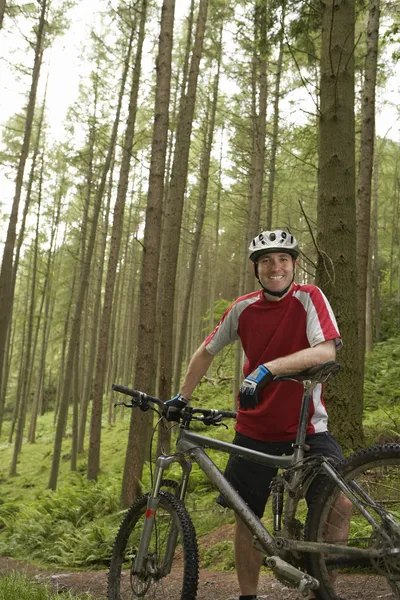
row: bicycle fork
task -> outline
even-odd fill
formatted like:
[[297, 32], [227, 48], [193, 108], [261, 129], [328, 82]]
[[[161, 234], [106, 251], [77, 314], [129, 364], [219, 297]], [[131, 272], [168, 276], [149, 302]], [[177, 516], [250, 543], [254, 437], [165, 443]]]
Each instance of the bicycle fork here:
[[178, 462], [181, 466], [182, 470], [182, 475], [178, 498], [183, 501], [186, 494], [189, 478], [192, 467], [191, 463], [180, 456], [171, 456], [159, 456], [156, 462], [154, 481], [154, 485], [148, 497], [145, 515], [145, 519], [138, 548], [132, 568], [133, 575], [145, 576], [149, 575], [159, 578], [168, 574], [171, 570], [173, 558], [178, 536], [178, 528], [172, 521], [168, 536], [163, 563], [161, 568], [150, 561], [149, 548], [152, 533], [155, 526], [155, 519], [160, 502], [160, 490], [162, 486], [164, 472], [169, 468], [171, 464]]

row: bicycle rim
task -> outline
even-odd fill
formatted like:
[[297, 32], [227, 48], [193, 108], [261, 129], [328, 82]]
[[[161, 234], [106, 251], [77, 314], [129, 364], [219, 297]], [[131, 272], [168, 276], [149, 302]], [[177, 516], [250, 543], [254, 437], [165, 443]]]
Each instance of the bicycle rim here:
[[[339, 599], [354, 600], [374, 600], [378, 598], [393, 600], [400, 598], [400, 445], [387, 445], [366, 449], [354, 455], [343, 465], [342, 474], [361, 503], [373, 517], [377, 525], [373, 526], [356, 506], [352, 505], [347, 534], [332, 525], [332, 518], [343, 525], [347, 520], [338, 514], [336, 503], [340, 492], [336, 486], [330, 481], [325, 484], [310, 507], [306, 528], [306, 539], [313, 541], [325, 541], [335, 544], [367, 549], [373, 548], [383, 552], [382, 556], [371, 559], [361, 559], [353, 557], [310, 554], [309, 559], [309, 572], [321, 582], [316, 596], [322, 600], [335, 600]], [[371, 500], [378, 504], [378, 508], [373, 506]]]
[[[190, 518], [182, 502], [167, 492], [161, 491], [160, 496], [160, 504], [157, 510], [153, 529], [146, 558], [144, 571], [140, 576], [134, 573], [135, 560], [146, 512], [147, 495], [140, 497], [129, 510], [122, 523], [114, 544], [108, 579], [108, 600], [195, 600], [197, 591], [198, 573], [198, 561], [195, 531]], [[172, 564], [168, 559], [167, 544], [171, 537], [171, 530], [177, 533], [177, 539]]]

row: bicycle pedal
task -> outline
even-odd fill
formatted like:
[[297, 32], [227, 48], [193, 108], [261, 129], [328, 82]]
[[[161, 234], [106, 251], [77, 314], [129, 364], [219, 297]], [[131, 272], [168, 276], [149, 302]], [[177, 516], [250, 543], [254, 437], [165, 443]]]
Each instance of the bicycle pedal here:
[[304, 596], [306, 596], [314, 590], [318, 589], [319, 585], [318, 580], [309, 575], [304, 573], [278, 556], [271, 556], [265, 558], [264, 564], [272, 569], [277, 576], [281, 579], [282, 578], [286, 581], [288, 585], [297, 588], [298, 592]]

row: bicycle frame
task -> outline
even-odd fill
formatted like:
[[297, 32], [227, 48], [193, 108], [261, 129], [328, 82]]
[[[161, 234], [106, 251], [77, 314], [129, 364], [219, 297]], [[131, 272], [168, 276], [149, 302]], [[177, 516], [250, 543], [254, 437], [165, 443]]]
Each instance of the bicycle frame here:
[[[239, 456], [269, 466], [284, 470], [293, 467], [290, 479], [290, 487], [293, 491], [303, 487], [301, 481], [304, 470], [304, 457], [307, 447], [305, 443], [309, 410], [312, 392], [317, 383], [307, 380], [303, 382], [304, 390], [298, 430], [293, 454], [289, 456], [278, 456], [266, 454], [195, 433], [181, 426], [176, 446], [176, 454], [159, 457], [156, 462], [154, 485], [148, 500], [145, 524], [135, 561], [135, 571], [140, 572], [143, 567], [154, 518], [159, 502], [159, 494], [162, 484], [164, 473], [172, 463], [179, 463], [183, 471], [179, 491], [179, 498], [184, 501], [192, 466], [187, 456], [196, 462], [212, 484], [225, 498], [235, 513], [247, 526], [267, 556], [266, 563], [297, 584], [298, 590], [306, 592], [318, 588], [318, 581], [298, 569], [283, 559], [287, 550], [302, 552], [322, 552], [326, 554], [337, 554], [370, 559], [381, 555], [380, 551], [372, 548], [368, 550], [319, 542], [311, 542], [294, 539], [273, 537], [259, 519], [251, 510], [205, 452], [204, 448], [212, 449]], [[320, 464], [312, 478], [318, 473], [323, 473], [333, 480], [340, 489], [363, 514], [374, 527], [378, 527], [376, 521], [360, 502], [348, 484], [343, 480], [327, 459], [319, 456]], [[170, 572], [178, 532], [172, 528], [168, 542], [169, 549], [163, 571]], [[286, 522], [295, 515], [299, 498], [298, 494], [289, 494], [285, 506], [285, 516]]]

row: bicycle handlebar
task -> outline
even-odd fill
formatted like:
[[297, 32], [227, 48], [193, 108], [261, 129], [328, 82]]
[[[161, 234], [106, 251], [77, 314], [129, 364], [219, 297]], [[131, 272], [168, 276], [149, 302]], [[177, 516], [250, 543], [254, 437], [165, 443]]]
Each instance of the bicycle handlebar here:
[[164, 403], [157, 398], [140, 391], [118, 384], [112, 384], [112, 389], [118, 392], [143, 401], [144, 402], [150, 402], [159, 406], [164, 407]]
[[[120, 403], [129, 408], [137, 406], [143, 410], [147, 410], [149, 407], [149, 403], [154, 404], [160, 407], [163, 416], [166, 417], [168, 410], [164, 402], [157, 398], [143, 392], [118, 384], [112, 384], [112, 389], [118, 392], [131, 397], [132, 400], [132, 404]], [[198, 414], [202, 415], [202, 417], [194, 417], [195, 420], [203, 421], [206, 424], [212, 424], [213, 420], [225, 418], [236, 418], [236, 412], [213, 409], [193, 408], [189, 406], [183, 409], [182, 413], [193, 415]]]

